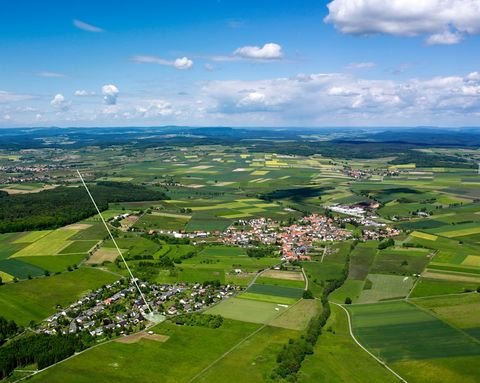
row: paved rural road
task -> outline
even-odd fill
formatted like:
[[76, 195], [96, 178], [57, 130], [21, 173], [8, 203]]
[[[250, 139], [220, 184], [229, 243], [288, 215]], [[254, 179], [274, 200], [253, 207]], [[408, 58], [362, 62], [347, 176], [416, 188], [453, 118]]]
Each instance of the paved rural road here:
[[352, 328], [350, 313], [349, 312], [343, 305], [335, 303], [330, 301], [330, 303], [342, 308], [345, 312], [347, 316], [350, 334], [355, 343], [366, 352], [380, 364], [383, 366], [402, 382], [407, 383], [409, 383], [407, 381], [392, 369], [384, 362], [377, 357], [368, 350], [358, 341], [353, 333]]

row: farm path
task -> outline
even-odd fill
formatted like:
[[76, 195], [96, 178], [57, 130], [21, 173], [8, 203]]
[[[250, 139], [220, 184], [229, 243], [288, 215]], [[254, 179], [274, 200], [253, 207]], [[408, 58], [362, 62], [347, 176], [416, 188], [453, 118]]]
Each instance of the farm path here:
[[220, 361], [223, 359], [245, 342], [249, 339], [254, 336], [261, 331], [268, 325], [265, 324], [260, 327], [244, 338], [223, 354], [207, 366], [192, 378], [188, 381], [188, 383], [192, 383]]
[[355, 343], [362, 349], [366, 352], [380, 364], [386, 368], [388, 370], [402, 382], [407, 383], [409, 383], [397, 373], [384, 362], [377, 357], [362, 345], [357, 339], [353, 333], [351, 319], [349, 311], [342, 305], [334, 302], [330, 302], [337, 306], [342, 308], [345, 312], [347, 316], [350, 336], [351, 336]]

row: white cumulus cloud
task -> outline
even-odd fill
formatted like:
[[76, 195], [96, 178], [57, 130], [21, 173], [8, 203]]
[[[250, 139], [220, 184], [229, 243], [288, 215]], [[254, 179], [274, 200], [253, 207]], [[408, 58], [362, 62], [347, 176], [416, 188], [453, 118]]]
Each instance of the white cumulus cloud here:
[[180, 70], [184, 70], [189, 69], [193, 66], [194, 62], [190, 58], [184, 57], [178, 58], [174, 60], [167, 60], [156, 56], [142, 55], [138, 55], [131, 58], [133, 62], [140, 63], [151, 63], [161, 65], [170, 66]]
[[455, 44], [461, 41], [467, 35], [480, 33], [480, 2], [476, 0], [333, 0], [327, 6], [330, 12], [325, 19], [326, 22], [334, 24], [337, 29], [346, 34], [387, 34], [399, 36], [412, 36], [425, 35], [428, 44]]
[[267, 43], [262, 46], [264, 47], [256, 46], [247, 46], [241, 47], [235, 50], [233, 55], [244, 58], [253, 59], [264, 60], [275, 59], [279, 59], [283, 57], [282, 47], [278, 44], [274, 43]]
[[50, 102], [51, 106], [56, 109], [60, 111], [65, 111], [69, 110], [71, 103], [65, 99], [63, 95], [59, 93], [60, 94], [56, 94]]
[[108, 85], [103, 85], [101, 89], [103, 97], [103, 100], [106, 105], [115, 105], [117, 101], [118, 93], [119, 95], [119, 90], [115, 85], [111, 84], [106, 84]]

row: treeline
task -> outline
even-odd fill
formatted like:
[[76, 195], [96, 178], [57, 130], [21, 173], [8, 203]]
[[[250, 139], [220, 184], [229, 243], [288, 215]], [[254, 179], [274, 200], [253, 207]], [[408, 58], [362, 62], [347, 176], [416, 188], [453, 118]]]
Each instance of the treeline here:
[[258, 247], [247, 248], [247, 253], [248, 257], [257, 258], [269, 257], [274, 256], [274, 254], [277, 250], [275, 246], [262, 246]]
[[384, 240], [378, 244], [378, 249], [382, 250], [387, 248], [392, 247], [395, 245], [395, 242], [393, 238], [389, 238]]
[[194, 313], [192, 314], [183, 314], [178, 316], [174, 318], [175, 323], [181, 325], [196, 326], [212, 328], [219, 328], [223, 323], [223, 317], [220, 315], [202, 314]]
[[57, 335], [53, 336], [44, 334], [34, 334], [15, 339], [0, 348], [0, 380], [6, 377], [16, 368], [25, 366], [33, 363], [37, 365], [38, 369], [42, 369], [48, 366], [58, 362], [86, 348], [89, 344], [87, 337], [83, 338], [72, 334], [64, 335]]
[[388, 163], [391, 164], [400, 164], [415, 163], [417, 167], [434, 167], [457, 168], [476, 168], [477, 164], [469, 161], [463, 158], [447, 155], [427, 154], [427, 153], [414, 150], [408, 150], [407, 152], [402, 154], [393, 160]]
[[[295, 339], [290, 339], [277, 356], [277, 365], [271, 375], [272, 379], [277, 380], [296, 381], [296, 375], [300, 368], [303, 361], [308, 354], [313, 354], [315, 345], [331, 313], [328, 298], [331, 293], [338, 288], [343, 285], [348, 275], [349, 265], [349, 256], [347, 256], [346, 262], [342, 274], [338, 279], [330, 281], [325, 285], [321, 298], [322, 308], [321, 314], [311, 319], [307, 328], [306, 333], [299, 338]], [[350, 249], [353, 250], [355, 242]]]
[[[11, 195], [0, 194], [0, 233], [56, 228], [82, 220], [97, 213], [87, 193], [83, 187], [57, 187], [57, 188], [36, 193]], [[168, 198], [163, 192], [150, 190], [144, 186], [127, 183], [109, 182], [100, 182], [89, 187], [92, 194], [100, 210], [106, 210], [111, 202], [127, 202], [151, 200], [159, 200]]]
[[18, 333], [20, 329], [16, 323], [12, 320], [8, 320], [3, 317], [0, 316], [0, 346], [8, 339]]

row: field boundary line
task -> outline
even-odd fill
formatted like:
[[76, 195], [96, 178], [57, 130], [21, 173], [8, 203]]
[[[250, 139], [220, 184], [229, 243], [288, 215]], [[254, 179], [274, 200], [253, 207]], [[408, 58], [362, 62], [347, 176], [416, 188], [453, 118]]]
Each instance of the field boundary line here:
[[427, 314], [444, 323], [466, 336], [475, 342], [475, 343], [480, 344], [480, 340], [467, 333], [467, 332], [448, 321], [443, 319], [435, 314], [434, 312], [420, 306], [411, 301], [407, 301], [407, 303], [422, 311]]
[[444, 294], [440, 294], [427, 296], [415, 297], [407, 297], [406, 299], [409, 301], [414, 301], [423, 299], [436, 298], [441, 297], [458, 296], [465, 295], [478, 294], [478, 293], [474, 291], [470, 291], [468, 292], [456, 293]]
[[265, 328], [268, 325], [264, 324], [261, 327], [254, 331], [232, 347], [219, 357], [203, 369], [188, 381], [187, 383], [191, 383], [197, 379], [210, 369], [212, 367], [227, 356], [245, 342]]
[[350, 335], [356, 344], [362, 349], [366, 352], [380, 364], [386, 368], [388, 370], [396, 377], [401, 381], [405, 383], [409, 383], [407, 381], [391, 368], [384, 362], [377, 357], [367, 349], [358, 341], [353, 333], [351, 319], [349, 311], [342, 305], [334, 302], [330, 302], [343, 309], [345, 312], [347, 316]]
[[405, 298], [407, 301], [410, 297], [410, 296], [418, 283], [420, 281], [421, 277], [417, 277], [416, 281], [415, 282], [410, 290], [408, 294]]

